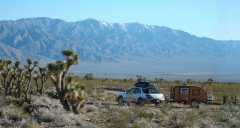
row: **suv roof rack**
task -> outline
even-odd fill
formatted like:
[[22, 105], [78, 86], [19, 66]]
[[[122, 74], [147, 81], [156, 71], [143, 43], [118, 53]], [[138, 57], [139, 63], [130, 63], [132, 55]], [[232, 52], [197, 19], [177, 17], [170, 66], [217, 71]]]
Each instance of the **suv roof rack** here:
[[149, 87], [156, 88], [149, 82], [137, 82], [136, 84], [135, 82], [135, 87], [148, 88]]

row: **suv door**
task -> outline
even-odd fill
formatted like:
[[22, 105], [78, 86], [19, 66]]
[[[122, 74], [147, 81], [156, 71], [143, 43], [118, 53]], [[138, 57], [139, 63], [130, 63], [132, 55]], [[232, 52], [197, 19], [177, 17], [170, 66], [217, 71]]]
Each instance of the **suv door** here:
[[132, 96], [133, 98], [132, 94], [133, 96], [133, 90], [134, 92], [135, 88], [132, 88], [128, 90], [127, 91], [126, 99], [128, 102], [132, 102]]
[[137, 102], [138, 98], [142, 97], [141, 96], [141, 88], [134, 88], [133, 92], [129, 98], [130, 98], [131, 102]]

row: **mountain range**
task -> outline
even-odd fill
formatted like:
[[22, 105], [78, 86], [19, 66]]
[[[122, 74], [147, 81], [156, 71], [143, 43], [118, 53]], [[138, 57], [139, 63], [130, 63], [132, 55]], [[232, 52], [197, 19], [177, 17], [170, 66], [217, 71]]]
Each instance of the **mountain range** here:
[[226, 40], [216, 40], [209, 38], [196, 36], [183, 31], [154, 25], [146, 25], [138, 23], [111, 23], [90, 19], [74, 22], [68, 22], [58, 19], [46, 18], [40, 17], [42, 18], [29, 18], [25, 19], [0, 21], [0, 58], [6, 58], [24, 60], [28, 58], [32, 58], [43, 62], [47, 62], [62, 59], [61, 51], [64, 49], [71, 49], [77, 52], [80, 56], [81, 64], [75, 67], [76, 72], [110, 73], [141, 74], [166, 74], [170, 73], [179, 74], [205, 74], [216, 75], [236, 74], [240, 73], [239, 63], [240, 47], [240, 41]]

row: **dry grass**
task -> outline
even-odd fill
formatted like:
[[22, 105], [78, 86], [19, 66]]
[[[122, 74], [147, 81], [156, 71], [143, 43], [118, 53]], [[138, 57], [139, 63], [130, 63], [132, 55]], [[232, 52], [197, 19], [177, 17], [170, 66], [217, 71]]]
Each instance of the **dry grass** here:
[[[137, 106], [133, 105], [129, 106], [119, 106], [115, 104], [110, 104], [108, 105], [94, 105], [91, 107], [95, 108], [85, 113], [82, 113], [81, 117], [87, 116], [86, 117], [92, 120], [92, 123], [101, 128], [157, 128], [161, 127], [166, 128], [199, 128], [210, 127], [237, 128], [240, 124], [240, 106], [236, 105], [226, 105], [218, 106], [204, 105], [200, 107], [200, 109], [189, 108], [185, 107], [181, 108], [176, 108], [171, 104], [163, 104], [158, 107], [154, 107], [150, 105], [146, 105], [142, 107]], [[108, 101], [110, 102], [115, 100], [114, 96], [104, 93], [100, 88], [105, 87], [122, 88], [126, 89], [132, 87], [135, 81], [131, 80], [100, 80], [96, 79], [92, 80], [86, 80], [77, 78], [76, 80], [80, 85], [85, 86], [88, 94], [91, 99], [98, 102]], [[225, 96], [239, 95], [238, 92], [240, 92], [240, 85], [232, 83], [215, 83], [210, 86], [204, 85], [212, 89], [214, 96], [219, 97]], [[30, 115], [25, 113], [21, 107], [15, 106], [11, 106], [3, 109], [0, 113], [0, 118], [11, 118], [22, 119], [31, 118]], [[173, 81], [163, 81], [159, 82], [153, 81], [156, 86], [161, 89], [162, 92], [167, 93], [169, 88], [175, 85], [179, 85], [179, 82]], [[40, 125], [39, 123], [29, 121], [26, 127], [39, 127]], [[197, 82], [193, 82], [192, 85], [200, 86], [204, 83]], [[51, 83], [47, 83], [50, 88], [52, 87]], [[50, 101], [51, 104], [53, 100], [48, 97]], [[49, 111], [50, 114], [54, 112]]]

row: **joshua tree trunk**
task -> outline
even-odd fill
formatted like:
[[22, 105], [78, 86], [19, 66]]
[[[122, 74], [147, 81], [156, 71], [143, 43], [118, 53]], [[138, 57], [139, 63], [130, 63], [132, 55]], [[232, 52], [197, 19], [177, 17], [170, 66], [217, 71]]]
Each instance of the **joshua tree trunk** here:
[[46, 80], [46, 77], [44, 76], [42, 77], [41, 78], [41, 86], [39, 91], [42, 96], [44, 92], [44, 84]]
[[22, 92], [21, 87], [21, 83], [20, 82], [22, 81], [18, 80], [16, 86], [17, 84], [16, 91], [16, 97], [22, 98], [21, 97], [21, 90]]
[[36, 92], [39, 92], [40, 89], [38, 81], [38, 78], [34, 78], [34, 80], [36, 84]]
[[51, 77], [55, 84], [56, 92], [57, 90], [57, 95], [60, 100], [60, 101], [66, 110], [70, 110], [70, 107], [68, 103], [65, 99], [64, 97], [66, 92], [66, 90], [64, 88], [65, 77], [62, 75], [64, 75], [63, 72], [59, 73], [57, 76], [57, 78], [56, 80], [54, 76], [51, 76]]
[[29, 102], [31, 101], [31, 97], [32, 93], [31, 95], [32, 91], [32, 86], [31, 88], [32, 80], [32, 74], [30, 71], [29, 75], [26, 89], [25, 96], [25, 100]]
[[15, 77], [11, 76], [8, 82], [7, 89], [7, 95], [11, 95], [12, 93], [12, 87], [13, 89], [12, 85], [13, 87], [13, 82], [14, 78]]
[[3, 83], [4, 93], [6, 97], [8, 94], [8, 83], [9, 71], [7, 71], [3, 76]]
[[20, 72], [17, 78], [16, 87], [16, 97], [21, 98], [22, 94], [22, 87], [24, 83], [24, 79], [23, 72]]
[[3, 83], [4, 93], [6, 97], [8, 95], [7, 90], [7, 79], [5, 78], [3, 78]]

